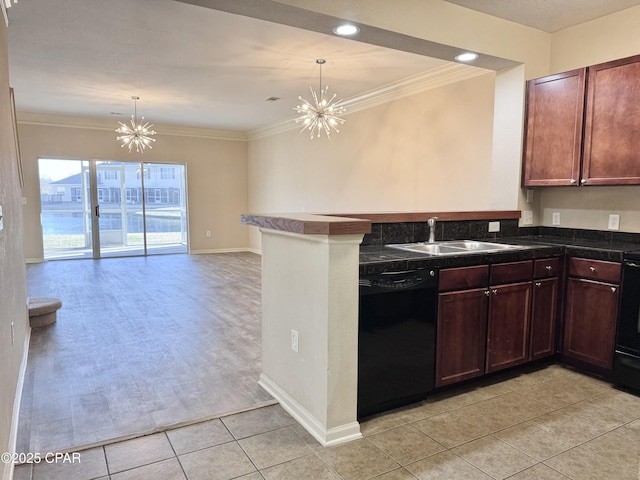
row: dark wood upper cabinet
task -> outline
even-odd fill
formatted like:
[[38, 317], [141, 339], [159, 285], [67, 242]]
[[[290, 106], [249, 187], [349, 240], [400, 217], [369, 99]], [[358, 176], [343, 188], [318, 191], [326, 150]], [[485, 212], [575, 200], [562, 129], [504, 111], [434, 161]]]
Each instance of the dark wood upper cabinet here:
[[578, 183], [580, 171], [585, 85], [585, 68], [571, 71], [533, 80], [527, 81], [527, 103], [525, 141], [523, 169], [523, 186], [550, 186], [570, 185]]
[[528, 81], [522, 182], [523, 187], [575, 185], [625, 185], [640, 184], [640, 145], [638, 140], [640, 133], [640, 55]]
[[611, 185], [640, 184], [640, 55], [589, 67], [588, 72], [587, 103], [585, 121], [583, 176], [584, 183], [588, 185]]

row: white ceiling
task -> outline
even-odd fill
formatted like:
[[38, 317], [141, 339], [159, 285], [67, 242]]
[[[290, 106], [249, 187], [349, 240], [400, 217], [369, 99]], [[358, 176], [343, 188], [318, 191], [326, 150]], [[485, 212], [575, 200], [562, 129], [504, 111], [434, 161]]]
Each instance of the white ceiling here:
[[[22, 0], [9, 10], [10, 81], [15, 90], [16, 108], [23, 111], [101, 117], [109, 117], [110, 112], [121, 112], [125, 120], [133, 111], [132, 95], [139, 95], [138, 112], [154, 123], [248, 130], [291, 116], [299, 94], [308, 99], [310, 84], [318, 90], [319, 68], [314, 60], [324, 57], [323, 83], [344, 99], [443, 65], [444, 61], [260, 20], [169, 0]], [[264, 100], [273, 96], [281, 99], [274, 102]]]
[[[309, 85], [318, 88], [318, 57], [328, 60], [323, 69], [323, 83], [345, 100], [439, 67], [449, 63], [426, 55], [432, 53], [441, 58], [453, 58], [454, 48], [366, 27], [361, 33], [359, 42], [319, 32], [329, 30], [317, 26], [337, 19], [315, 17], [306, 12], [265, 0], [226, 1], [222, 0], [21, 0], [9, 9], [9, 47], [10, 81], [15, 90], [16, 106], [19, 111], [126, 120], [133, 111], [132, 95], [139, 96], [138, 113], [154, 123], [247, 131], [294, 116], [298, 96], [309, 97]], [[597, 4], [614, 10], [637, 4], [640, 0], [449, 0], [459, 4], [524, 23], [541, 16], [546, 19], [545, 30], [557, 19], [571, 17], [575, 24], [582, 21], [578, 14], [594, 10], [575, 6]], [[244, 13], [252, 6], [277, 23], [221, 11], [216, 8]], [[502, 59], [484, 56], [482, 67], [503, 68]], [[269, 97], [281, 97], [277, 102], [265, 101]], [[405, 51], [377, 46], [392, 45]], [[489, 11], [497, 5], [501, 6], [498, 12]], [[559, 13], [549, 5], [561, 6]], [[287, 7], [287, 19], [280, 12]]]
[[444, 0], [461, 6], [551, 33], [610, 14], [635, 6], [640, 4], [640, 0]]

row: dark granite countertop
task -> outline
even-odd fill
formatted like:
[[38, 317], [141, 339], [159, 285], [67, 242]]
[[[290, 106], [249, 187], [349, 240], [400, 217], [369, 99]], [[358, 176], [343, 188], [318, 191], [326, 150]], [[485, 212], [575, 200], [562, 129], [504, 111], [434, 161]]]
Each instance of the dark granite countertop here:
[[487, 240], [493, 242], [521, 245], [523, 249], [484, 253], [464, 253], [459, 255], [437, 256], [421, 253], [406, 251], [383, 246], [361, 246], [360, 251], [360, 275], [380, 273], [386, 271], [397, 271], [433, 268], [445, 268], [509, 262], [531, 259], [554, 257], [566, 254], [577, 257], [608, 261], [621, 262], [625, 252], [640, 250], [640, 245], [636, 243], [626, 243], [607, 242], [600, 240], [583, 239], [537, 235]]

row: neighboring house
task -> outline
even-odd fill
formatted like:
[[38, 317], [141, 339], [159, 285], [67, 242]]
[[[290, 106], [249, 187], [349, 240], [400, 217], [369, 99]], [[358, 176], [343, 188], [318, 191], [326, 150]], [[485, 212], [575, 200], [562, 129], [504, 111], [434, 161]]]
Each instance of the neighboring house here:
[[[142, 202], [142, 192], [144, 187], [145, 203], [159, 205], [179, 205], [182, 179], [179, 166], [169, 165], [145, 164], [143, 173], [141, 173], [140, 164], [134, 163], [107, 162], [99, 164], [97, 173], [98, 199], [99, 203], [122, 203], [122, 192], [125, 192], [125, 201], [129, 204], [137, 204]], [[82, 192], [84, 187], [88, 195], [89, 173], [88, 168], [83, 172], [41, 186], [41, 203], [67, 203], [82, 202], [83, 198]]]

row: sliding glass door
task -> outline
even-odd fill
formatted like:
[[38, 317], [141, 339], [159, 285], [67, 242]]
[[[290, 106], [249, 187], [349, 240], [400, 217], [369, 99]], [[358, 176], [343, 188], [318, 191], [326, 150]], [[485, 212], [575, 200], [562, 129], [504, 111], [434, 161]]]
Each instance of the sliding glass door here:
[[174, 249], [187, 244], [187, 210], [185, 180], [185, 165], [169, 164], [158, 164], [144, 163], [144, 169], [143, 182], [145, 203], [146, 237], [147, 253], [160, 252]]
[[79, 258], [93, 258], [171, 253], [186, 253], [188, 249], [185, 166], [177, 164], [154, 164], [150, 163], [40, 159], [41, 195], [44, 251], [46, 259]]
[[91, 182], [89, 161], [71, 160], [46, 160], [40, 159], [39, 164], [41, 208], [41, 221], [43, 238], [44, 259], [54, 258], [59, 259], [93, 257], [92, 218], [92, 209], [90, 195]]

